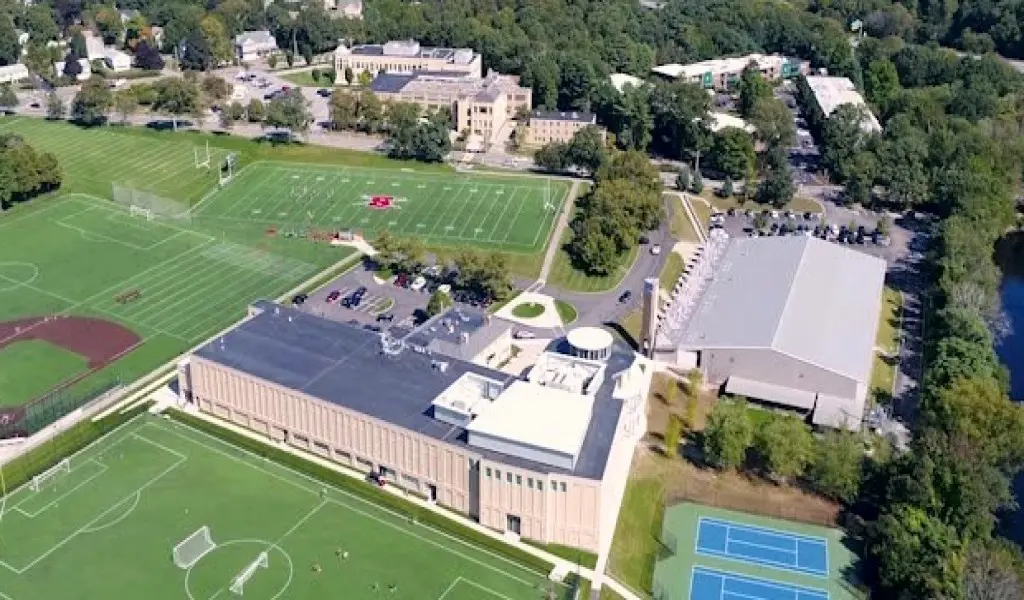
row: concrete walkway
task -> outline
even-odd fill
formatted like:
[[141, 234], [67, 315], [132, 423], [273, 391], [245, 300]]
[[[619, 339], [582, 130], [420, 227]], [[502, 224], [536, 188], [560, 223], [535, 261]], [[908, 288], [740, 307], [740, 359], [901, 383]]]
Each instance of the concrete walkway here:
[[[698, 236], [700, 244], [707, 242], [707, 235], [704, 230], [704, 225], [700, 223], [692, 207], [690, 197], [686, 193], [676, 192], [665, 192], [678, 197], [690, 222]], [[698, 200], [705, 202], [702, 198]]]
[[[568, 573], [575, 572], [592, 582], [592, 590], [598, 589], [603, 585], [607, 585], [625, 600], [642, 600], [635, 593], [613, 579], [526, 543], [516, 538], [490, 529], [472, 520], [413, 495], [408, 494], [398, 486], [391, 485], [379, 488], [422, 508], [434, 512], [463, 526], [518, 549], [553, 565], [553, 571]], [[360, 481], [365, 480], [365, 474], [283, 443], [276, 443], [274, 447], [333, 471]], [[194, 408], [182, 408], [192, 416], [205, 420], [220, 427], [269, 445], [266, 436], [262, 436], [252, 431], [203, 413]]]
[[577, 196], [579, 189], [579, 181], [573, 181], [569, 194], [569, 197], [563, 206], [562, 212], [559, 216], [554, 229], [551, 234], [551, 238], [547, 250], [538, 280], [529, 290], [542, 289], [549, 275], [554, 261], [560, 248], [560, 241], [565, 230], [569, 223]]

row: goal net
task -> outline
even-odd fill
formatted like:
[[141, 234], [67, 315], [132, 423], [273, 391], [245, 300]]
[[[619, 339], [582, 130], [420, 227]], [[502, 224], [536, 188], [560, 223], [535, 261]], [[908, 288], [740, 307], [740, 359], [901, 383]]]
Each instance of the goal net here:
[[241, 596], [244, 592], [244, 586], [247, 582], [256, 572], [259, 568], [268, 568], [269, 564], [268, 556], [266, 551], [259, 553], [256, 559], [248, 565], [237, 575], [233, 579], [229, 589], [231, 593]]
[[48, 482], [52, 480], [57, 476], [61, 474], [70, 472], [70, 463], [68, 459], [64, 459], [57, 464], [41, 473], [34, 476], [31, 480], [30, 485], [30, 489], [37, 492]]
[[129, 208], [130, 215], [134, 217], [135, 216], [143, 217], [147, 220], [153, 220], [153, 214], [151, 209], [145, 208], [133, 205], [132, 204]]
[[204, 555], [208, 553], [217, 546], [212, 539], [209, 527], [204, 525], [176, 545], [173, 550], [173, 559], [176, 566], [183, 569], [187, 569], [191, 567], [201, 559]]
[[127, 209], [131, 216], [143, 216], [148, 219], [167, 218], [191, 222], [191, 213], [186, 203], [162, 197], [156, 194], [114, 182], [112, 186], [112, 198], [115, 203]]

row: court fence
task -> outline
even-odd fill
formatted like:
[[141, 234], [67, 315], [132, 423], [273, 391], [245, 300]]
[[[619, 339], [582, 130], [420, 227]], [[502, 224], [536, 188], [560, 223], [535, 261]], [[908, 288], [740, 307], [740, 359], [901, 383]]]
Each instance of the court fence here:
[[112, 186], [112, 197], [115, 203], [131, 210], [147, 211], [152, 217], [172, 219], [187, 223], [191, 222], [192, 215], [189, 206], [185, 203], [162, 197], [154, 193], [114, 182]]
[[734, 485], [722, 478], [704, 480], [696, 477], [674, 481], [672, 491], [666, 496], [665, 507], [669, 508], [683, 502], [692, 502], [709, 506], [828, 527], [836, 527], [841, 515], [841, 507], [822, 498], [805, 494], [794, 497], [793, 490], [775, 489], [767, 485], [752, 486], [745, 479]]
[[87, 383], [83, 382], [59, 388], [35, 399], [24, 405], [0, 412], [0, 439], [8, 439], [18, 437], [28, 437], [75, 410], [123, 386], [120, 377], [112, 375], [99, 380]]

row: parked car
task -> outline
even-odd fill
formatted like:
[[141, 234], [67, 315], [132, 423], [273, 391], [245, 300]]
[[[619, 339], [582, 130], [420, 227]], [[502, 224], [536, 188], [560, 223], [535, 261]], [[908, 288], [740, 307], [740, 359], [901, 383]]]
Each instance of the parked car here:
[[415, 291], [419, 291], [423, 289], [426, 284], [426, 279], [421, 276], [417, 276], [409, 287], [410, 290]]
[[376, 317], [376, 322], [393, 322], [394, 318], [394, 313], [384, 313], [386, 314], [381, 314]]
[[359, 286], [355, 291], [353, 296], [357, 296], [361, 299], [366, 293], [368, 289], [364, 286]]
[[646, 235], [641, 235], [638, 240], [639, 244], [644, 245], [649, 244], [650, 242], [650, 238]]
[[406, 287], [408, 283], [408, 276], [405, 274], [399, 274], [395, 279], [395, 285], [399, 287]]
[[303, 293], [295, 295], [292, 299], [292, 303], [295, 305], [302, 305], [308, 299], [308, 295]]
[[632, 291], [626, 290], [619, 296], [618, 301], [621, 303], [626, 303], [630, 301], [632, 297]]
[[336, 302], [340, 297], [342, 293], [338, 290], [333, 290], [325, 297], [325, 302], [331, 303]]
[[533, 332], [525, 330], [517, 330], [514, 334], [514, 339], [535, 339], [536, 336]]
[[332, 94], [331, 90], [324, 88], [317, 90], [316, 94], [321, 97], [326, 98], [330, 97]]

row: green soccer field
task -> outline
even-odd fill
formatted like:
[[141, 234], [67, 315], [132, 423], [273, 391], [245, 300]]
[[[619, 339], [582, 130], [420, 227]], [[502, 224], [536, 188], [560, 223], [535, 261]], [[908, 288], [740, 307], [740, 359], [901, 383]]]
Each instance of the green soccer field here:
[[[5, 497], [0, 528], [0, 599], [19, 600], [46, 598], [124, 600], [206, 600], [237, 597], [231, 588], [241, 574], [241, 594], [244, 598], [307, 600], [342, 598], [353, 600], [545, 600], [552, 589], [559, 600], [569, 594], [561, 584], [550, 584], [544, 575], [427, 527], [408, 515], [393, 513], [170, 420], [144, 414], [51, 471], [37, 486], [26, 485]], [[206, 526], [212, 547], [201, 534], [190, 536]]]
[[[278, 296], [348, 254], [351, 250], [296, 241], [272, 240], [257, 243], [243, 236], [233, 237], [176, 223], [133, 216], [112, 202], [78, 195], [46, 199], [0, 224], [0, 321], [33, 315], [64, 314], [99, 317], [120, 323], [144, 339], [144, 343], [112, 366], [124, 380], [131, 380], [199, 342], [241, 317], [252, 299]], [[19, 360], [18, 380], [51, 380], [56, 369], [62, 368], [63, 360], [56, 363], [41, 355], [38, 360]], [[131, 302], [119, 302], [117, 296], [134, 291], [139, 295]], [[6, 351], [18, 351], [16, 343]]]
[[368, 239], [383, 228], [400, 235], [414, 235], [437, 245], [467, 245], [520, 252], [534, 252], [543, 249], [553, 222], [569, 190], [566, 182], [534, 178], [419, 173], [365, 168], [320, 166], [262, 162], [248, 165], [226, 186], [202, 201], [194, 213], [201, 222], [217, 221], [224, 227], [260, 225], [285, 230], [312, 227], [328, 230], [358, 230]]

